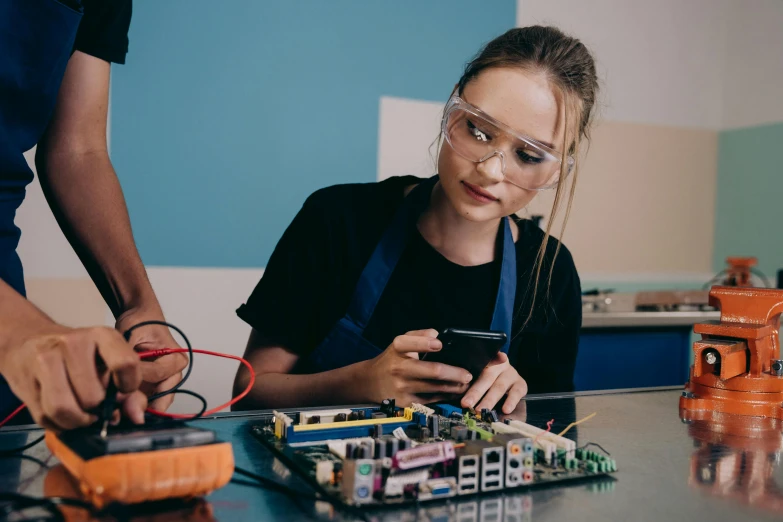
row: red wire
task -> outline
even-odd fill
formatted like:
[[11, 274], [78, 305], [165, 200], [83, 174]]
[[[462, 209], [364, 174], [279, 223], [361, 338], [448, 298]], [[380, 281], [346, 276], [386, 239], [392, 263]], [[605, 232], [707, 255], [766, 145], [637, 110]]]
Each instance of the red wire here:
[[545, 431], [538, 434], [533, 441], [533, 445], [535, 445], [535, 444], [539, 438], [544, 434], [542, 433], [550, 432], [552, 427], [553, 422], [554, 424], [554, 419], [551, 419], [551, 420], [547, 422], [547, 428]]
[[[255, 373], [249, 362], [242, 358], [237, 356], [204, 350], [193, 349], [193, 353], [197, 353], [237, 360], [246, 366], [250, 372], [250, 380], [244, 391], [226, 403], [215, 408], [206, 411], [203, 415], [211, 415], [233, 405], [243, 398], [251, 391], [255, 381]], [[176, 353], [188, 353], [187, 349], [180, 348], [178, 349], [165, 349], [146, 352], [142, 352], [139, 357], [143, 358], [156, 357]], [[163, 412], [147, 408], [147, 412], [163, 417], [177, 419], [189, 419], [195, 417], [195, 414], [178, 414]]]
[[0, 421], [0, 428], [3, 426], [23, 410], [26, 406], [22, 404], [7, 417], [4, 420]]
[[[238, 356], [205, 350], [193, 349], [191, 352], [231, 359], [239, 361], [247, 367], [250, 371], [250, 380], [245, 390], [228, 402], [218, 407], [206, 411], [203, 415], [211, 415], [225, 408], [232, 406], [247, 395], [251, 390], [255, 382], [255, 373], [252, 367], [248, 361]], [[177, 353], [188, 353], [189, 350], [182, 348], [176, 349], [164, 349], [139, 353], [141, 359], [156, 357]], [[191, 419], [195, 417], [195, 414], [178, 414], [162, 412], [148, 408], [146, 411], [151, 414], [163, 417], [177, 419]], [[24, 409], [26, 405], [22, 404], [2, 421], [0, 421], [0, 428], [6, 424]]]

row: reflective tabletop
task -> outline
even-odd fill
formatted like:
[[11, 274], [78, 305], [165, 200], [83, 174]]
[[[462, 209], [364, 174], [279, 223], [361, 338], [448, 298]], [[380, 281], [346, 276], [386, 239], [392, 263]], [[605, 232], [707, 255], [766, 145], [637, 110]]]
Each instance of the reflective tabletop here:
[[[501, 495], [472, 497], [391, 510], [369, 511], [365, 519], [381, 521], [453, 521], [521, 522], [527, 520], [652, 520], [781, 520], [783, 516], [783, 424], [766, 419], [730, 417], [714, 418], [679, 413], [678, 402], [682, 388], [670, 388], [530, 397], [511, 416], [541, 427], [554, 418], [553, 432], [558, 432], [574, 421], [595, 412], [596, 416], [567, 433], [581, 445], [595, 441], [616, 459], [619, 471], [610, 478], [600, 478], [559, 486], [539, 487]], [[228, 520], [233, 522], [268, 520], [353, 520], [357, 517], [308, 498], [313, 492], [306, 482], [290, 471], [250, 434], [250, 428], [270, 412], [257, 412], [245, 414], [229, 414], [196, 422], [217, 432], [220, 438], [232, 442], [237, 466], [287, 485], [303, 494], [299, 497], [253, 487], [250, 480], [233, 482], [200, 501], [184, 504], [158, 505], [127, 513], [130, 520]], [[79, 496], [67, 474], [42, 443], [24, 453], [28, 458], [0, 458], [0, 492], [15, 492], [37, 496]], [[42, 435], [39, 429], [19, 428], [0, 431], [0, 449], [17, 447]], [[69, 520], [90, 520], [86, 513], [69, 511]]]

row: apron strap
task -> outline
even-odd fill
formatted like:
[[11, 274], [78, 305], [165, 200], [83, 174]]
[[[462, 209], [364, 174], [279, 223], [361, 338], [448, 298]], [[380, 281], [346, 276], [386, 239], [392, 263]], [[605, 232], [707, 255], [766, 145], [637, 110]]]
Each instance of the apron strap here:
[[403, 253], [417, 221], [422, 212], [428, 207], [432, 190], [438, 180], [438, 176], [434, 176], [421, 182], [407, 195], [381, 239], [364, 269], [360, 277], [345, 316], [363, 331], [368, 323], [399, 260]]
[[512, 337], [512, 330], [517, 281], [517, 273], [516, 250], [510, 226], [511, 217], [505, 217], [503, 221], [503, 241], [502, 250], [501, 273], [490, 330], [506, 332], [507, 339], [501, 351], [507, 354]]
[[[432, 190], [439, 179], [437, 175], [419, 183], [404, 200], [361, 274], [347, 311], [346, 318], [358, 327], [360, 333], [366, 327], [405, 248], [421, 213], [428, 207]], [[504, 218], [502, 222], [503, 232], [498, 238], [502, 243], [502, 248], [498, 248], [501, 256], [501, 271], [490, 330], [506, 332], [507, 340], [501, 350], [507, 354], [511, 342], [517, 279], [516, 250], [510, 226], [510, 218]]]

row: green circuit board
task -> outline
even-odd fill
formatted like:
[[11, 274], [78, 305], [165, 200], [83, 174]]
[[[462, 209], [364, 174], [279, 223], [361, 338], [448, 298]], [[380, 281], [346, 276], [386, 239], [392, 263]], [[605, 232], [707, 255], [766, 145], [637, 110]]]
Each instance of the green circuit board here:
[[526, 488], [547, 484], [605, 476], [617, 471], [617, 464], [609, 456], [577, 447], [575, 442], [537, 427], [517, 421], [500, 422], [492, 410], [476, 414], [447, 405], [395, 407], [393, 401], [388, 400], [378, 407], [323, 410], [289, 413], [276, 412], [268, 421], [251, 427], [254, 436], [277, 455], [283, 463], [305, 478], [319, 491], [349, 505], [362, 507], [385, 506]]

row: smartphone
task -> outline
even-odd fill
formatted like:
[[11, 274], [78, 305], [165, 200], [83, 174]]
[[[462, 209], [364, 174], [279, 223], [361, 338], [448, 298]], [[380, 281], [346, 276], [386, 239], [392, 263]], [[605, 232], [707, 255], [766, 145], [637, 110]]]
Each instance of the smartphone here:
[[507, 341], [507, 335], [501, 331], [477, 330], [448, 328], [439, 334], [438, 339], [442, 341], [443, 347], [439, 352], [428, 352], [422, 355], [421, 360], [446, 364], [462, 368], [470, 372], [474, 381], [487, 365], [497, 354]]

